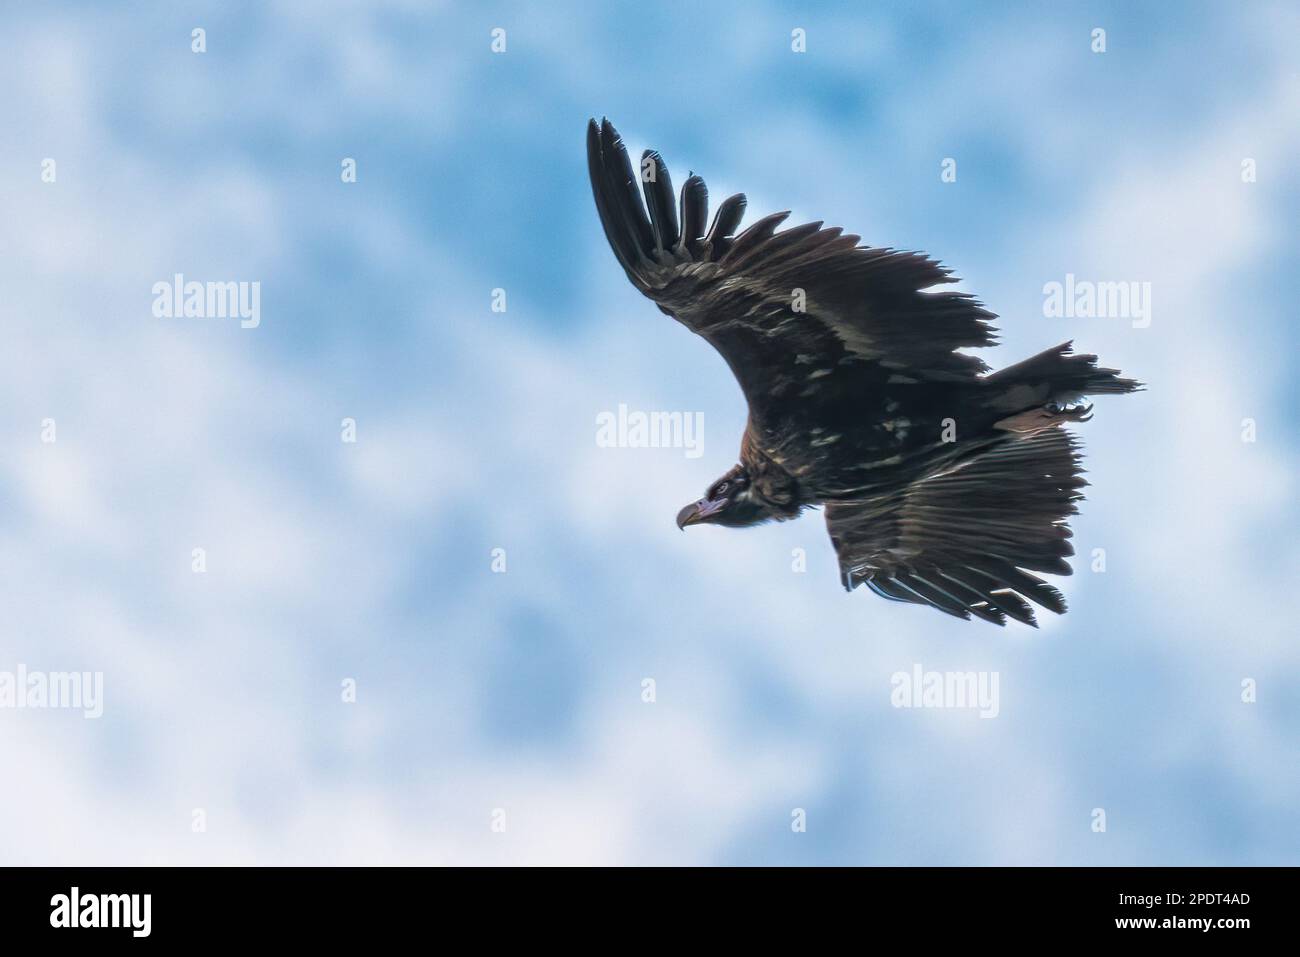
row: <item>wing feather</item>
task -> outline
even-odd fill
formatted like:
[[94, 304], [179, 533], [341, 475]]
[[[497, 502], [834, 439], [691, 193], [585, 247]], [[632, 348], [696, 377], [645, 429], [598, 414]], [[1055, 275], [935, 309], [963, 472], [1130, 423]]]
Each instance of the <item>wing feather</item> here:
[[[707, 188], [698, 176], [689, 177], [678, 200], [674, 198], [668, 168], [657, 151], [644, 153], [644, 205], [638, 196], [637, 180], [622, 140], [609, 121], [593, 122], [588, 127], [588, 160], [596, 206], [611, 247], [633, 284], [665, 311], [714, 344], [736, 374], [753, 410], [771, 400], [774, 381], [792, 390], [802, 374], [795, 366], [797, 356], [823, 358], [834, 375], [853, 375], [853, 364], [876, 363], [922, 378], [973, 379], [987, 369], [982, 361], [957, 350], [994, 344], [993, 315], [966, 293], [928, 291], [931, 287], [956, 281], [947, 269], [920, 253], [859, 246], [859, 237], [816, 222], [777, 231], [790, 214], [785, 211], [762, 217], [736, 236], [747, 203], [743, 194], [723, 200], [707, 233], [700, 237], [707, 212]], [[803, 290], [803, 309], [794, 308], [795, 290]]]
[[647, 150], [642, 157], [642, 168], [651, 175], [643, 175], [642, 184], [647, 206], [650, 214], [650, 221], [654, 238], [656, 258], [662, 259], [678, 245], [678, 225], [675, 207], [676, 200], [669, 172], [660, 155], [656, 152]]
[[687, 179], [682, 188], [680, 204], [680, 236], [678, 248], [674, 251], [680, 256], [693, 257], [699, 253], [699, 245], [704, 235], [708, 209], [708, 190], [702, 178], [692, 175]]
[[1077, 441], [1058, 426], [1024, 437], [1014, 437], [953, 469], [924, 479], [897, 492], [862, 501], [828, 503], [825, 510], [828, 529], [840, 563], [842, 580], [848, 590], [865, 583], [884, 596], [929, 605], [961, 618], [965, 612], [1001, 625], [1007, 617], [1036, 626], [1028, 601], [1061, 615], [1067, 609], [1063, 594], [1032, 572], [1072, 573], [1066, 558], [1073, 553], [1066, 520], [1077, 511], [1083, 485]]

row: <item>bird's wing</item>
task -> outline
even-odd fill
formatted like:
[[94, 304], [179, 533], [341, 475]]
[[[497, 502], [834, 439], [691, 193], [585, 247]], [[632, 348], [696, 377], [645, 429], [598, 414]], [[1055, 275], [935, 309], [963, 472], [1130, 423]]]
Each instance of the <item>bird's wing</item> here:
[[608, 240], [632, 283], [666, 312], [712, 343], [729, 363], [752, 407], [767, 398], [803, 389], [810, 378], [840, 374], [866, 361], [922, 379], [975, 377], [987, 368], [981, 360], [955, 350], [994, 344], [991, 314], [969, 295], [951, 291], [925, 292], [931, 286], [958, 281], [947, 270], [923, 254], [860, 246], [858, 237], [816, 222], [776, 232], [789, 213], [770, 214], [736, 235], [747, 202], [742, 194], [723, 201], [707, 229], [708, 193], [702, 178], [691, 175], [675, 198], [668, 170], [656, 152], [643, 154], [640, 176], [636, 175], [621, 139], [608, 120], [598, 126], [593, 119], [588, 128], [588, 160], [595, 202]]
[[1064, 596], [1031, 572], [1072, 573], [1065, 559], [1073, 553], [1067, 519], [1075, 511], [1085, 485], [1075, 439], [1058, 426], [1025, 437], [1010, 439], [957, 467], [915, 483], [901, 492], [859, 502], [836, 502], [825, 506], [826, 521], [847, 590], [863, 583], [886, 598], [930, 605], [965, 620], [973, 615], [1002, 625], [1006, 617], [1037, 625], [1026, 599], [1059, 614], [1065, 612]]

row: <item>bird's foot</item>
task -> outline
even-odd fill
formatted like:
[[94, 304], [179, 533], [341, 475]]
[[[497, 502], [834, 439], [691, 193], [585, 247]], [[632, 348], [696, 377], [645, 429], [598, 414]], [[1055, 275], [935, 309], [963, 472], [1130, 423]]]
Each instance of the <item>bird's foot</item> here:
[[1057, 403], [1050, 403], [1042, 407], [1031, 409], [1003, 419], [995, 423], [995, 428], [1021, 434], [1031, 434], [1045, 430], [1067, 422], [1084, 422], [1091, 418], [1092, 405], [1063, 406]]

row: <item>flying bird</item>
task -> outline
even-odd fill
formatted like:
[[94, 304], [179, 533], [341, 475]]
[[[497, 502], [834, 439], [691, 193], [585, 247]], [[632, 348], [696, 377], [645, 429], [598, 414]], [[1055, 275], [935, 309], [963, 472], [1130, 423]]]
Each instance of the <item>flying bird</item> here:
[[586, 135], [594, 201], [609, 244], [632, 284], [666, 313], [713, 345], [730, 367], [748, 403], [748, 418], [737, 463], [677, 514], [677, 524], [743, 527], [793, 519], [810, 507], [821, 506], [846, 590], [863, 584], [884, 598], [930, 606], [955, 617], [1004, 624], [1008, 618], [1037, 627], [1032, 603], [1059, 614], [1067, 610], [1062, 594], [1035, 573], [1069, 575], [1069, 525], [1084, 486], [1079, 445], [1062, 426], [1092, 417], [1083, 397], [1136, 391], [1141, 385], [1063, 343], [992, 374], [982, 360], [957, 350], [995, 345], [994, 315], [967, 293], [932, 288], [959, 280], [926, 254], [862, 245], [859, 237], [817, 222], [778, 230], [790, 212], [774, 212], [737, 233], [747, 205], [744, 194], [726, 198], [707, 225], [708, 197], [704, 180], [690, 174], [677, 197], [660, 154], [646, 150], [637, 173], [613, 124], [591, 120]]

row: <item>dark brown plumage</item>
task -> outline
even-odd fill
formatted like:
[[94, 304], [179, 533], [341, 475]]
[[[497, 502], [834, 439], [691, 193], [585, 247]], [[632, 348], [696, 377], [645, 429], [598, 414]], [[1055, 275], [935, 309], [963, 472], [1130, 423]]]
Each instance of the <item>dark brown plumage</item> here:
[[777, 231], [789, 213], [769, 214], [737, 235], [746, 204], [741, 194], [723, 201], [707, 231], [707, 190], [701, 177], [690, 176], [676, 197], [667, 168], [657, 153], [646, 151], [638, 177], [612, 124], [591, 122], [588, 129], [588, 159], [595, 202], [609, 243], [632, 283], [663, 310], [712, 344], [729, 364], [749, 404], [749, 420], [741, 443], [740, 462], [679, 514], [677, 523], [745, 526], [797, 517], [807, 507], [822, 505], [846, 589], [864, 583], [883, 597], [927, 605], [961, 618], [1036, 623], [1028, 601], [1062, 614], [1064, 598], [1033, 572], [1070, 574], [1067, 519], [1081, 495], [1080, 454], [1062, 424], [1087, 419], [1090, 408], [1071, 407], [1085, 395], [1133, 392], [1140, 385], [1063, 344], [991, 375], [982, 360], [957, 350], [995, 345], [992, 314], [969, 294], [929, 289], [956, 281], [947, 269], [920, 253], [861, 246], [858, 237], [814, 223]]

